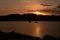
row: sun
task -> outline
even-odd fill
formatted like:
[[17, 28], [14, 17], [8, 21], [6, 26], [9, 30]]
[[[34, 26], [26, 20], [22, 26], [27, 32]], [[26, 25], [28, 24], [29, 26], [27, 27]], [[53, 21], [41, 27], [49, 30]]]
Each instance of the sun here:
[[37, 11], [35, 12], [29, 12], [29, 13], [38, 15], [42, 15], [42, 13]]
[[32, 12], [34, 13], [32, 14], [41, 15], [41, 13], [39, 12]]
[[40, 15], [42, 13], [38, 12], [35, 12], [35, 14]]

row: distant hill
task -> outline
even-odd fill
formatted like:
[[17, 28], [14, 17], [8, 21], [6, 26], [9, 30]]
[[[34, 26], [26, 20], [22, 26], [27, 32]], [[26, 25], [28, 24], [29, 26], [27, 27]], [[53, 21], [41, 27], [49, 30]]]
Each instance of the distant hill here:
[[51, 16], [46, 15], [42, 15], [30, 14], [18, 15], [20, 14], [10, 14], [6, 16], [0, 16], [0, 20], [3, 21], [60, 21], [60, 16], [51, 15]]

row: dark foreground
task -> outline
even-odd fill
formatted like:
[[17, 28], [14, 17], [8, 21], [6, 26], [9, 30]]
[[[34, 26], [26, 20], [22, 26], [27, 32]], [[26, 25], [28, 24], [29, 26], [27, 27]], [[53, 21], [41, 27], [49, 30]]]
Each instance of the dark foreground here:
[[43, 39], [41, 39], [37, 37], [29, 36], [30, 35], [21, 34], [13, 32], [4, 32], [0, 31], [0, 40], [60, 40], [60, 38], [58, 38], [48, 35], [44, 36]]

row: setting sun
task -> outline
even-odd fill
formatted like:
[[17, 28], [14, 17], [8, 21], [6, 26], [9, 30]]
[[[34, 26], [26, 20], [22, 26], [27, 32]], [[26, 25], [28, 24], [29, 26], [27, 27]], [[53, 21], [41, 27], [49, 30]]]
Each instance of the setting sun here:
[[43, 13], [37, 12], [28, 12], [31, 13], [38, 15], [41, 15]]
[[35, 14], [40, 15], [42, 13], [38, 12], [35, 12]]

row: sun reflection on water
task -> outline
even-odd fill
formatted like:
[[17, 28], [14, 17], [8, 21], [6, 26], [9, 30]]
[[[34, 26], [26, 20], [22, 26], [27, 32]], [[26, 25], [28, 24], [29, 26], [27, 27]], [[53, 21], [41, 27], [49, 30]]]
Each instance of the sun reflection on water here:
[[38, 24], [36, 24], [35, 27], [35, 36], [38, 37], [42, 38], [43, 34], [42, 31], [42, 27]]

